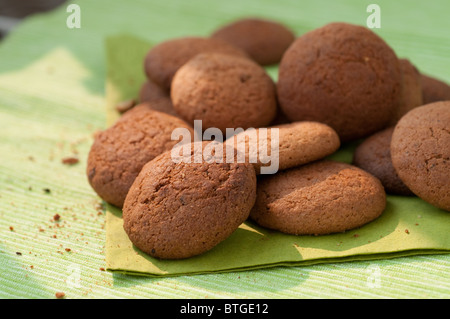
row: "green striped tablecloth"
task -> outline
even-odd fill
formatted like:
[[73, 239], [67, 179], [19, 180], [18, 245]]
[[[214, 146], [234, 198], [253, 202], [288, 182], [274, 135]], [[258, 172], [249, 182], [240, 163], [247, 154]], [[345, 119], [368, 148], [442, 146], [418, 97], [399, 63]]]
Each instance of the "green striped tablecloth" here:
[[[188, 35], [206, 35], [219, 25], [240, 16], [257, 15], [283, 21], [299, 34], [332, 21], [343, 21], [364, 24], [368, 15], [366, 8], [370, 1], [304, 1], [174, 1], [76, 1], [81, 9], [81, 29], [69, 29], [66, 24], [67, 4], [52, 13], [31, 17], [10, 34], [0, 45], [0, 298], [54, 298], [56, 292], [64, 292], [67, 298], [450, 298], [450, 255], [422, 255], [381, 260], [345, 262], [298, 267], [278, 267], [260, 270], [163, 278], [134, 277], [105, 271], [105, 209], [88, 184], [85, 175], [86, 157], [95, 132], [106, 127], [105, 96], [106, 71], [104, 39], [109, 36], [125, 32], [155, 42], [172, 37]], [[443, 0], [427, 1], [380, 1], [382, 26], [376, 31], [393, 47], [399, 56], [407, 57], [422, 70], [450, 82], [450, 39], [448, 13], [450, 2]], [[61, 159], [77, 155], [79, 163], [72, 165], [63, 164]]]

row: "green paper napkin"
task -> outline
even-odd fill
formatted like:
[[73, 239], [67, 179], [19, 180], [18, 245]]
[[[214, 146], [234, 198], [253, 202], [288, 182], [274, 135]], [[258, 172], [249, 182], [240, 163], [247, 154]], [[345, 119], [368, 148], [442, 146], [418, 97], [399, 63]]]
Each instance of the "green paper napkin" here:
[[[342, 261], [378, 259], [421, 254], [450, 253], [450, 237], [449, 233], [450, 213], [436, 208], [416, 197], [387, 196], [386, 210], [378, 219], [360, 228], [342, 233], [323, 236], [293, 236], [262, 228], [250, 221], [245, 222], [227, 239], [209, 251], [199, 256], [182, 260], [160, 260], [149, 256], [133, 246], [123, 229], [121, 210], [107, 204], [106, 223], [106, 264], [109, 271], [138, 275], [155, 276], [171, 276], [245, 270], [277, 266], [295, 266]], [[141, 85], [145, 80], [143, 69], [144, 54], [152, 47], [148, 42], [130, 35], [110, 36], [106, 41], [107, 75], [106, 85], [108, 121], [109, 126], [120, 116], [114, 107], [120, 101], [136, 98]], [[353, 150], [357, 143], [353, 143], [344, 146], [329, 158], [340, 161], [351, 162]], [[267, 71], [275, 80], [277, 75], [277, 67], [270, 67]]]

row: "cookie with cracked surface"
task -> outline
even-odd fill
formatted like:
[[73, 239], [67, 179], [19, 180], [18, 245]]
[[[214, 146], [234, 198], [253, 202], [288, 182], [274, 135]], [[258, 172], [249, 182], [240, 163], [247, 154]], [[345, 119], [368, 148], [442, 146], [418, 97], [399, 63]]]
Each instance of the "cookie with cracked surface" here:
[[247, 54], [240, 49], [222, 40], [218, 39], [203, 37], [181, 37], [164, 41], [153, 47], [149, 51], [146, 55], [144, 61], [144, 69], [148, 78], [166, 90], [170, 90], [172, 79], [177, 70], [184, 64], [199, 53], [212, 52], [219, 52], [225, 54], [247, 57]]
[[257, 198], [250, 215], [251, 219], [261, 226], [288, 234], [301, 235], [322, 235], [341, 232], [363, 226], [380, 216], [386, 207], [386, 194], [379, 180], [368, 173], [350, 164], [324, 160], [284, 171], [271, 175], [263, 175], [258, 179]]
[[424, 74], [421, 74], [422, 93], [423, 95], [424, 104], [429, 104], [434, 102], [450, 100], [450, 85], [442, 80], [432, 76]]
[[392, 164], [390, 149], [391, 140], [394, 127], [390, 127], [374, 134], [363, 141], [355, 150], [353, 157], [353, 165], [354, 165], [368, 172], [378, 178], [384, 187], [387, 193], [397, 195], [410, 196], [414, 195], [398, 176]]
[[[194, 158], [195, 151], [191, 147], [191, 153], [186, 156], [192, 162], [182, 161], [178, 163], [173, 161], [171, 151], [164, 153], [145, 165], [133, 184], [126, 198], [123, 210], [124, 229], [133, 244], [144, 252], [154, 257], [165, 259], [183, 259], [205, 253], [227, 238], [248, 218], [250, 210], [254, 203], [256, 195], [256, 176], [253, 168], [250, 164], [228, 163], [219, 163], [202, 161], [197, 163]], [[206, 145], [210, 142], [197, 142], [190, 145]]]
[[[245, 161], [253, 164], [256, 172], [259, 176], [262, 167], [269, 167], [274, 164], [273, 161], [278, 161], [275, 164], [279, 170], [283, 170], [297, 166], [303, 165], [323, 158], [332, 154], [340, 148], [340, 141], [338, 136], [334, 129], [325, 124], [317, 122], [292, 122], [294, 123], [285, 124], [252, 130], [247, 130], [239, 133], [228, 139], [226, 143], [230, 144], [237, 148], [240, 154], [245, 154]], [[276, 138], [274, 145], [275, 149], [272, 152], [272, 138]], [[277, 135], [272, 131], [273, 127], [278, 129]], [[278, 148], [278, 154], [275, 152]]]
[[387, 126], [391, 118], [394, 108], [398, 105], [400, 97], [401, 76], [398, 58], [386, 42], [372, 31], [364, 27], [345, 23], [332, 23], [311, 31], [297, 38], [285, 53], [280, 63], [277, 87], [279, 102], [282, 109], [291, 121], [317, 121], [327, 124], [336, 130], [340, 137], [342, 142], [365, 137]]
[[279, 63], [283, 54], [295, 39], [295, 34], [286, 26], [278, 22], [266, 19], [254, 18], [244, 18], [225, 25], [214, 31], [211, 37], [221, 39], [230, 43], [246, 52], [254, 61], [261, 65], [270, 65]]
[[198, 55], [182, 66], [174, 76], [171, 88], [171, 98], [176, 112], [190, 124], [195, 120], [202, 120], [203, 128], [215, 127], [225, 133], [227, 128], [235, 128], [240, 127], [244, 129], [251, 127], [259, 127], [267, 125], [273, 120], [276, 114], [277, 102], [274, 82], [260, 65], [247, 58], [216, 53], [209, 53]]
[[193, 130], [187, 123], [176, 117], [160, 112], [152, 110], [141, 104], [128, 111], [111, 127], [97, 134], [89, 152], [87, 166], [87, 175], [90, 185], [103, 200], [118, 207], [122, 207], [127, 193], [135, 178], [146, 163], [158, 155], [172, 148], [178, 141], [171, 140], [171, 135], [173, 130], [180, 127], [188, 129], [193, 136]]
[[402, 116], [412, 109], [416, 107], [424, 104], [423, 99], [422, 86], [421, 79], [421, 75], [418, 70], [409, 60], [405, 59], [401, 59], [399, 60], [402, 78], [401, 85], [401, 98], [399, 103], [397, 107], [395, 108], [394, 113], [390, 122], [390, 125], [394, 126]]
[[398, 175], [408, 188], [419, 197], [431, 204], [439, 208], [450, 211], [450, 100], [432, 103], [415, 108], [402, 117], [395, 127], [391, 142], [391, 156], [393, 165]]

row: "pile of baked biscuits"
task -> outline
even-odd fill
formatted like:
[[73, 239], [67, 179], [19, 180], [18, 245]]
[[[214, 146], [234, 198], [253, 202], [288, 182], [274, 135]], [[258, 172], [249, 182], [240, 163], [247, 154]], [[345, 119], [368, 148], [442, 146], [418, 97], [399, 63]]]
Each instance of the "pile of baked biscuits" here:
[[[180, 259], [199, 255], [211, 249], [231, 235], [248, 218], [262, 227], [294, 235], [324, 235], [361, 227], [380, 216], [386, 208], [386, 194], [416, 196], [441, 209], [450, 211], [450, 86], [438, 79], [421, 73], [409, 60], [399, 58], [390, 46], [371, 29], [346, 23], [331, 23], [298, 36], [287, 27], [275, 21], [246, 18], [222, 26], [208, 37], [186, 37], [167, 40], [151, 48], [145, 58], [143, 67], [148, 80], [141, 87], [137, 103], [119, 111], [123, 114], [112, 126], [96, 135], [88, 157], [87, 174], [91, 186], [103, 200], [122, 209], [124, 228], [133, 245], [151, 256], [164, 259]], [[270, 174], [262, 174], [263, 161], [217, 161], [231, 148], [234, 157], [238, 154], [233, 142], [243, 133], [246, 144], [272, 145], [272, 131], [277, 133], [277, 172]], [[211, 127], [225, 134], [230, 129], [242, 128], [244, 132], [233, 135], [224, 141], [190, 139], [181, 147], [172, 132], [180, 128], [194, 136], [203, 136]], [[326, 159], [350, 141], [358, 144], [351, 164]], [[265, 70], [268, 65], [278, 65], [278, 78], [276, 83]], [[174, 161], [174, 151], [183, 148], [183, 157], [193, 161]], [[194, 120], [202, 123], [201, 132], [194, 131]], [[198, 161], [198, 150], [202, 150], [204, 160]], [[216, 160], [207, 160], [204, 150]], [[257, 139], [248, 138], [253, 133]]]

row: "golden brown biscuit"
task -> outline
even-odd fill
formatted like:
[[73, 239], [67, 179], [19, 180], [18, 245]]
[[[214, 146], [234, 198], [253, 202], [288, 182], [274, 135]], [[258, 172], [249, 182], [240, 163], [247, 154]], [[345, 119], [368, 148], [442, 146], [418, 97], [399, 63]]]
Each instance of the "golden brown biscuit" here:
[[309, 32], [297, 38], [285, 53], [280, 63], [277, 87], [279, 103], [286, 116], [293, 121], [316, 121], [324, 123], [335, 129], [343, 142], [360, 138], [367, 136], [385, 127], [390, 120], [394, 109], [399, 104], [401, 76], [398, 59], [393, 50], [377, 35], [372, 31], [364, 27], [343, 23], [332, 23]]
[[149, 50], [144, 60], [144, 69], [148, 78], [166, 90], [170, 90], [171, 82], [174, 75], [179, 68], [188, 61], [199, 53], [216, 52], [244, 57], [248, 55], [240, 49], [220, 39], [197, 37], [183, 37], [165, 41], [160, 43]]
[[424, 104], [427, 104], [435, 102], [442, 101], [450, 100], [450, 85], [440, 79], [429, 75], [421, 74], [422, 93], [423, 95]]
[[244, 129], [268, 125], [275, 117], [277, 105], [275, 87], [273, 81], [261, 66], [249, 59], [236, 56], [214, 53], [198, 55], [182, 66], [177, 72], [173, 80], [171, 90], [171, 98], [176, 112], [190, 124], [195, 120], [202, 120], [203, 128], [215, 127], [225, 133], [227, 128], [235, 128], [240, 127]]
[[[250, 210], [254, 203], [256, 194], [256, 177], [253, 167], [249, 164], [194, 162], [194, 151], [185, 158], [192, 159], [191, 163], [174, 163], [170, 151], [159, 156], [145, 165], [133, 184], [126, 198], [123, 211], [124, 228], [133, 244], [145, 253], [158, 258], [167, 259], [177, 259], [186, 258], [201, 254], [211, 249], [231, 235], [248, 217]], [[208, 142], [198, 142], [191, 145], [200, 144], [207, 145]]]
[[402, 117], [395, 127], [391, 142], [391, 156], [393, 165], [398, 175], [409, 189], [422, 199], [439, 208], [450, 211], [450, 101], [443, 101], [428, 104], [415, 108]]
[[391, 194], [407, 196], [414, 195], [398, 176], [392, 164], [390, 149], [391, 140], [394, 127], [390, 127], [374, 134], [363, 141], [355, 150], [353, 157], [353, 164], [358, 167], [368, 172], [378, 178], [384, 187], [387, 193]]
[[395, 125], [402, 116], [412, 109], [416, 107], [424, 104], [423, 99], [421, 77], [420, 73], [417, 69], [409, 60], [405, 59], [401, 59], [399, 60], [402, 78], [401, 85], [401, 98], [398, 105], [395, 109], [394, 113], [390, 122], [390, 125]]
[[173, 108], [172, 101], [171, 103], [169, 92], [163, 89], [152, 81], [146, 80], [141, 86], [137, 98], [129, 100], [123, 101], [116, 106], [117, 111], [122, 114], [134, 107], [134, 106], [139, 105], [141, 108], [144, 104], [147, 108], [177, 116], [177, 115]]
[[113, 126], [97, 134], [89, 153], [87, 167], [87, 174], [90, 185], [103, 200], [118, 207], [122, 206], [129, 188], [144, 165], [158, 155], [172, 148], [178, 141], [171, 140], [172, 131], [176, 128], [182, 127], [188, 129], [193, 134], [193, 129], [186, 123], [180, 119], [167, 114], [149, 109], [142, 104], [126, 112]]
[[223, 26], [210, 35], [214, 38], [218, 38], [228, 42], [235, 46], [240, 48], [244, 51], [256, 62], [261, 65], [269, 65], [279, 63], [283, 54], [296, 38], [292, 30], [277, 22], [265, 19], [253, 18], [243, 18]]
[[386, 201], [386, 194], [379, 180], [368, 173], [354, 166], [338, 162], [324, 160], [280, 172], [274, 175], [261, 175], [258, 181], [256, 202], [251, 212], [250, 217], [261, 226], [294, 235], [321, 235], [346, 231], [366, 224], [380, 216], [385, 209]]
[[147, 79], [141, 86], [140, 90], [139, 91], [139, 102], [144, 103], [142, 102], [146, 102], [158, 100], [166, 98], [170, 98], [170, 93], [162, 88], [154, 82], [150, 80]]
[[174, 116], [179, 117], [174, 108], [171, 99], [167, 97], [166, 97], [155, 100], [143, 102], [138, 105], [138, 106], [142, 108], [146, 108], [150, 110], [153, 110], [165, 113]]
[[[253, 163], [256, 173], [260, 175], [261, 167], [267, 167], [273, 165], [273, 161], [278, 161], [277, 166], [279, 170], [283, 170], [315, 161], [330, 155], [339, 149], [340, 143], [337, 133], [330, 127], [325, 124], [316, 122], [294, 122], [292, 123], [269, 127], [243, 131], [228, 139], [226, 143], [232, 145], [238, 149], [240, 153], [245, 155], [246, 162]], [[274, 145], [275, 149], [272, 150], [272, 139], [278, 138]], [[277, 135], [274, 135], [273, 128], [279, 129]], [[267, 154], [267, 161], [263, 156]], [[278, 153], [276, 150], [278, 146]]]

